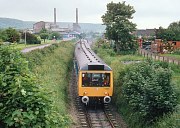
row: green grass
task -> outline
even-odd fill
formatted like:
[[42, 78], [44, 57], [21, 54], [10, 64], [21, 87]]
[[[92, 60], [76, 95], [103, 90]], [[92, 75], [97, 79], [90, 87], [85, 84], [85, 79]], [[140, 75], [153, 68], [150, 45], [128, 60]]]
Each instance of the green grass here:
[[[67, 66], [70, 60], [71, 58], [72, 60], [72, 52], [70, 53], [66, 53], [67, 49], [66, 48], [63, 48], [55, 50], [54, 54], [50, 56], [45, 58], [44, 61], [41, 66], [36, 67], [35, 70], [36, 74], [38, 74], [39, 79], [44, 86], [45, 84], [45, 88], [51, 92], [52, 92], [52, 98], [53, 96], [55, 106], [59, 106], [59, 112], [60, 112], [64, 114], [68, 111], [66, 111], [67, 105], [67, 88], [68, 84], [67, 80], [68, 80], [67, 76], [69, 72], [66, 71], [68, 71]], [[62, 53], [64, 54], [61, 54]], [[68, 57], [70, 58], [67, 58]]]
[[32, 47], [41, 45], [45, 44], [54, 43], [58, 43], [62, 41], [58, 40], [57, 41], [51, 40], [46, 40], [45, 43], [42, 39], [41, 41], [41, 44], [11, 44], [10, 46], [14, 48], [14, 49], [23, 50], [21, 49]]
[[[50, 97], [49, 97], [53, 102], [52, 106], [54, 106], [54, 113], [58, 115], [68, 116], [68, 101], [67, 90], [69, 82], [70, 76], [69, 78], [69, 73], [73, 66], [72, 67], [73, 58], [74, 46], [72, 42], [67, 42], [65, 43], [59, 43], [57, 48], [53, 49], [53, 51], [46, 48], [44, 48], [48, 50], [46, 54], [46, 52], [36, 53], [32, 56], [28, 55], [26, 56], [32, 57], [32, 58], [38, 54], [41, 59], [41, 62], [36, 64], [32, 66], [32, 70], [37, 76], [39, 80], [39, 84], [42, 84], [44, 89], [48, 91], [49, 94], [50, 92]], [[63, 118], [59, 120], [63, 120], [65, 124], [63, 127], [69, 127], [70, 123], [70, 119], [69, 117], [64, 119]], [[52, 126], [52, 128], [55, 128], [55, 126]], [[30, 59], [28, 60], [34, 60], [32, 59], [28, 58]], [[40, 51], [42, 50], [37, 50]]]
[[170, 57], [177, 59], [179, 59], [180, 61], [180, 55], [172, 54], [161, 54], [161, 56], [165, 56]]

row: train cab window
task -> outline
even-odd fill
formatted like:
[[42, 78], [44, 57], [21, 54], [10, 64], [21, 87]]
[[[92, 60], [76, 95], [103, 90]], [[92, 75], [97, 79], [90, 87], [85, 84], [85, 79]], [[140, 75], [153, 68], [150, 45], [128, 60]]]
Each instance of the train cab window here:
[[110, 73], [106, 73], [105, 75], [104, 73], [103, 81], [103, 85], [106, 86], [110, 86]]
[[83, 73], [82, 76], [82, 86], [88, 86], [90, 83], [90, 74], [88, 73]]
[[109, 87], [110, 85], [110, 73], [83, 73], [82, 76], [82, 86], [89, 87]]

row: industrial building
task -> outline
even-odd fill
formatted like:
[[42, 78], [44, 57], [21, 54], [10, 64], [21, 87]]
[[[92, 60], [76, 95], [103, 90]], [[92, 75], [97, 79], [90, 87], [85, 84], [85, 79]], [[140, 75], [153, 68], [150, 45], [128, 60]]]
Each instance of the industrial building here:
[[76, 7], [76, 22], [72, 24], [74, 25], [72, 27], [66, 26], [68, 27], [62, 27], [58, 25], [57, 26], [56, 17], [56, 8], [54, 8], [54, 22], [48, 22], [40, 21], [34, 24], [33, 27], [33, 33], [38, 33], [43, 29], [47, 29], [49, 31], [55, 32], [59, 32], [64, 38], [71, 37], [77, 37], [81, 32], [81, 27], [79, 26], [78, 19], [78, 10]]

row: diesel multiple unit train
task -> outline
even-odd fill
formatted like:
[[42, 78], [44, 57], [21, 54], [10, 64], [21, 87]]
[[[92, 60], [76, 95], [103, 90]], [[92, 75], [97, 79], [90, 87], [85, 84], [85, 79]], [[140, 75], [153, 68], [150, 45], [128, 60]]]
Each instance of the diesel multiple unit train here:
[[101, 101], [105, 103], [110, 103], [112, 94], [113, 94], [113, 74], [112, 69], [97, 56], [91, 49], [89, 44], [87, 40], [80, 40], [80, 41], [76, 43], [75, 52], [75, 66], [77, 74], [78, 80], [77, 78], [78, 95], [80, 96], [83, 103], [88, 104], [90, 100], [91, 101]]

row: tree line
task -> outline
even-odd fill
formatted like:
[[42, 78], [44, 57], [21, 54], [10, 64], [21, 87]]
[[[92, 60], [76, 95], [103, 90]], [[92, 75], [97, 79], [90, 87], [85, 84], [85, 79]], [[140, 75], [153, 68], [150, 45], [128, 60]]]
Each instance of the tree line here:
[[156, 32], [156, 38], [161, 39], [163, 39], [165, 41], [179, 41], [180, 39], [180, 21], [176, 21], [178, 22], [173, 22], [169, 25], [167, 29], [162, 28], [164, 27], [159, 27], [159, 28]]
[[56, 39], [62, 39], [62, 35], [60, 33], [56, 32], [52, 32], [47, 30], [48, 29], [43, 29], [37, 34], [33, 34], [27, 31], [19, 30], [17, 30], [13, 28], [8, 28], [6, 29], [0, 29], [0, 42], [18, 43], [25, 43], [26, 41], [26, 44], [39, 44], [41, 43], [41, 39], [45, 41], [46, 39], [50, 39], [50, 40], [54, 39], [58, 40]]

